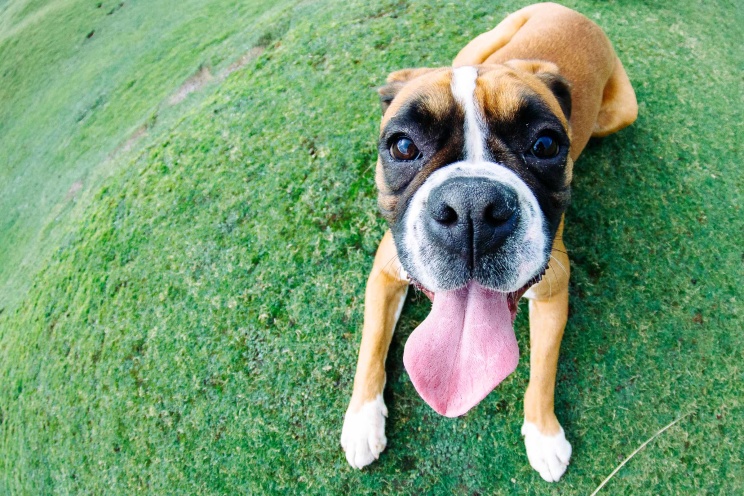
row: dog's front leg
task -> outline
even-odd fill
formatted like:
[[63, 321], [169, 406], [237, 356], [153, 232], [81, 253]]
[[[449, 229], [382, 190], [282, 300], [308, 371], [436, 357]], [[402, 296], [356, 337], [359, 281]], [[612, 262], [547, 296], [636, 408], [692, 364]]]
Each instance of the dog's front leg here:
[[568, 308], [568, 282], [570, 274], [569, 261], [562, 239], [563, 223], [561, 223], [553, 247], [549, 267], [542, 281], [531, 289], [525, 296], [530, 297], [529, 308], [530, 332], [530, 379], [524, 401], [525, 417], [522, 432], [525, 438], [525, 445], [530, 464], [548, 482], [558, 481], [566, 470], [571, 454], [571, 445], [566, 439], [564, 432], [554, 413], [554, 392], [560, 345], [567, 320]]
[[391, 234], [389, 230], [384, 236], [377, 251], [371, 273], [366, 285], [364, 320], [361, 343], [352, 397], [345, 416], [341, 439], [342, 446], [345, 451], [347, 460], [351, 466], [360, 469], [372, 463], [386, 447], [385, 426], [387, 411], [382, 395], [386, 379], [384, 366], [394, 328], [400, 315], [408, 288], [408, 282], [402, 271]]

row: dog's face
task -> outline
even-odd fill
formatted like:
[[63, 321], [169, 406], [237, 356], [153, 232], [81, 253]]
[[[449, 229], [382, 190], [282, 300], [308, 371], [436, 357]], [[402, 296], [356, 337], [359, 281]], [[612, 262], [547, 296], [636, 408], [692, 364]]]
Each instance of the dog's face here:
[[473, 281], [488, 289], [513, 294], [525, 289], [543, 273], [548, 263], [554, 236], [569, 200], [572, 162], [569, 156], [570, 139], [568, 125], [571, 104], [569, 88], [552, 64], [532, 61], [513, 61], [505, 65], [406, 70], [391, 74], [388, 85], [380, 89], [384, 113], [381, 128], [377, 174], [380, 207], [391, 228], [402, 266], [414, 283], [433, 293], [457, 289]]

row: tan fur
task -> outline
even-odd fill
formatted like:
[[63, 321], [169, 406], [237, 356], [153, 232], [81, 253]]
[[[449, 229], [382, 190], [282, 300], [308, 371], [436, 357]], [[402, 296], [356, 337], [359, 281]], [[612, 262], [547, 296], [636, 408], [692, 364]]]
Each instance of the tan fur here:
[[602, 105], [591, 137], [603, 137], [616, 132], [633, 123], [637, 119], [638, 108], [635, 93], [620, 60], [616, 57], [613, 71], [604, 89]]
[[544, 102], [549, 106], [553, 114], [557, 116], [566, 129], [570, 126], [560, 106], [545, 84], [540, 80], [540, 76], [544, 74], [559, 74], [559, 69], [555, 64], [543, 61], [525, 60], [512, 60], [502, 65], [515, 69], [514, 76], [518, 79], [522, 86], [527, 86], [534, 92], [539, 95]]
[[365, 310], [363, 332], [353, 390], [349, 411], [356, 412], [366, 403], [372, 400], [382, 393], [386, 378], [384, 365], [392, 335], [396, 322], [396, 313], [406, 294], [408, 282], [400, 277], [401, 268], [391, 234], [388, 230], [383, 237], [376, 254], [372, 270], [367, 282], [365, 297]]
[[395, 99], [384, 114], [379, 129], [383, 129], [389, 118], [397, 112], [402, 104], [408, 96], [418, 93], [422, 93], [426, 95], [430, 95], [431, 108], [434, 112], [441, 106], [441, 110], [442, 114], [448, 110], [444, 106], [449, 104], [452, 100], [450, 99], [439, 104], [437, 103], [442, 95], [447, 95], [451, 82], [451, 72], [446, 68], [433, 69], [427, 68], [419, 69], [405, 69], [393, 72], [387, 78], [387, 83], [405, 83], [397, 94]]
[[494, 113], [493, 118], [506, 121], [511, 120], [519, 109], [523, 82], [515, 73], [504, 66], [495, 66], [489, 70], [481, 71], [476, 81], [475, 96], [476, 100], [482, 103], [483, 107]]
[[[633, 123], [637, 115], [637, 104], [634, 92], [623, 67], [606, 36], [599, 27], [582, 15], [572, 10], [554, 3], [542, 3], [529, 6], [510, 15], [492, 30], [478, 36], [465, 46], [454, 59], [453, 66], [488, 64], [502, 64], [510, 61], [527, 59], [552, 62], [558, 67], [561, 75], [570, 83], [574, 111], [571, 116], [571, 159], [576, 160], [591, 136], [603, 136], [619, 130]], [[541, 31], [539, 36], [532, 35], [537, 28]]]
[[[453, 62], [453, 66], [479, 65], [480, 76], [476, 88], [476, 99], [504, 116], [518, 107], [519, 86], [527, 86], [546, 98], [556, 116], [564, 115], [554, 97], [549, 98], [538, 78], [541, 72], [557, 72], [570, 83], [573, 108], [568, 125], [571, 138], [569, 169], [591, 136], [603, 136], [615, 132], [632, 123], [637, 115], [636, 98], [627, 76], [609, 41], [600, 28], [580, 14], [556, 4], [546, 3], [529, 6], [509, 16], [492, 30], [478, 36], [462, 49]], [[563, 219], [555, 239], [549, 267], [543, 279], [530, 289], [530, 380], [525, 396], [525, 419], [535, 424], [541, 433], [552, 436], [561, 428], [554, 413], [554, 390], [559, 350], [568, 314], [569, 261], [562, 238]], [[364, 328], [350, 411], [356, 411], [383, 391], [385, 380], [384, 364], [395, 323], [395, 312], [409, 282], [400, 277], [400, 266], [389, 230], [382, 239], [367, 286]], [[424, 69], [416, 72], [399, 71], [390, 75], [389, 82], [413, 81], [401, 88], [401, 97], [394, 100], [383, 118], [383, 125], [396, 112], [406, 95], [427, 90], [434, 80], [436, 85], [450, 85], [451, 71]], [[488, 93], [490, 78], [501, 78], [498, 93]], [[385, 186], [378, 167], [378, 184], [381, 190], [381, 207], [385, 201]], [[432, 105], [450, 105], [432, 98]], [[534, 36], [535, 28], [540, 28], [542, 35]]]
[[529, 305], [530, 337], [530, 379], [524, 401], [525, 420], [534, 423], [543, 435], [554, 435], [558, 433], [560, 426], [554, 412], [554, 398], [555, 380], [560, 346], [568, 315], [568, 286], [570, 275], [569, 260], [562, 237], [564, 224], [562, 220], [556, 235], [548, 268], [543, 279], [529, 290], [534, 296]]

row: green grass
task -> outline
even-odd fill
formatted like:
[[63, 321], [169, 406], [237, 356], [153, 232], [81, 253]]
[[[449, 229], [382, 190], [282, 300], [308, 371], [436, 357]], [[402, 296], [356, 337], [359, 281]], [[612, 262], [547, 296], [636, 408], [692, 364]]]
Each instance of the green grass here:
[[0, 3], [0, 172], [3, 188], [0, 197], [0, 232], [4, 238], [0, 248], [0, 307], [14, 307], [29, 286], [30, 277], [69, 230], [70, 220], [77, 218], [76, 202], [88, 203], [85, 193], [97, 190], [102, 180], [127, 162], [111, 158], [137, 143], [127, 139], [170, 126], [197, 97], [172, 109], [167, 98], [192, 74], [205, 66], [217, 75], [255, 46], [266, 46], [287, 27], [283, 10], [294, 2], [214, 0], [206, 3], [198, 0], [143, 2], [60, 0], [49, 2], [11, 0]]
[[[446, 65], [462, 45], [524, 3], [393, 1], [323, 1], [267, 10], [269, 3], [248, 8], [237, 2], [127, 2], [110, 17], [93, 2], [60, 1], [52, 3], [0, 1], [0, 144], [2, 168], [0, 271], [6, 309], [0, 316], [0, 492], [15, 494], [149, 494], [326, 493], [588, 494], [637, 446], [680, 415], [694, 412], [635, 456], [605, 488], [604, 494], [736, 494], [744, 492], [742, 231], [741, 132], [744, 57], [740, 49], [744, 12], [734, 2], [568, 2], [607, 30], [635, 86], [640, 105], [639, 121], [619, 134], [591, 143], [577, 164], [565, 238], [573, 260], [570, 320], [562, 350], [556, 408], [575, 453], [563, 481], [549, 486], [528, 465], [519, 432], [528, 369], [526, 311], [516, 320], [522, 356], [518, 370], [467, 416], [455, 420], [437, 416], [416, 394], [401, 364], [404, 341], [429, 310], [426, 298], [412, 294], [393, 342], [388, 365], [388, 447], [377, 463], [361, 473], [348, 468], [338, 442], [360, 338], [364, 281], [384, 226], [376, 212], [373, 177], [379, 109], [374, 89], [390, 71], [407, 66]], [[173, 108], [162, 102], [202, 65], [217, 74], [257, 44], [268, 49], [237, 72]], [[115, 152], [139, 126], [153, 121], [146, 139], [130, 152]], [[75, 206], [66, 196], [71, 183], [82, 178], [87, 192]]]

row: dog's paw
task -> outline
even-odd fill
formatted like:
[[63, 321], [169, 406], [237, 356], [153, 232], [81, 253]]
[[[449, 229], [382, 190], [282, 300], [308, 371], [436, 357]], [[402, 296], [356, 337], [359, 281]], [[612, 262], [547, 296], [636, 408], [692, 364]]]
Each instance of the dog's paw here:
[[552, 436], [545, 435], [540, 432], [535, 424], [525, 421], [521, 431], [524, 438], [527, 455], [531, 465], [546, 482], [557, 482], [567, 469], [572, 451], [571, 445], [567, 440], [562, 427], [558, 433]]
[[356, 412], [347, 411], [344, 422], [341, 438], [341, 444], [345, 452], [348, 463], [354, 468], [361, 469], [377, 459], [386, 446], [385, 427], [385, 422], [388, 412], [381, 395], [378, 395], [376, 399], [366, 403]]

